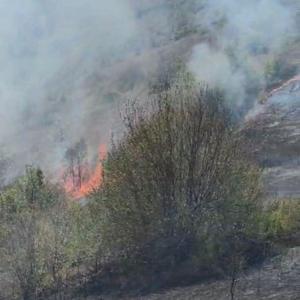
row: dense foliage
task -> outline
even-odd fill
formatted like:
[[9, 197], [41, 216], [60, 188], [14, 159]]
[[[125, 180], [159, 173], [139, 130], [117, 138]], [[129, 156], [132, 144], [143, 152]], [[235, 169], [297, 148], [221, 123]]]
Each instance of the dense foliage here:
[[60, 293], [65, 286], [68, 279], [76, 274], [76, 268], [80, 267], [83, 262], [88, 262], [93, 252], [93, 246], [90, 242], [93, 230], [87, 210], [67, 201], [63, 191], [57, 186], [46, 181], [41, 170], [31, 167], [27, 167], [25, 175], [3, 191], [0, 198], [0, 235], [1, 271], [5, 276], [8, 285], [1, 289], [1, 296], [5, 299], [13, 298], [36, 299], [52, 292]]
[[113, 143], [104, 164], [103, 184], [82, 203], [74, 203], [59, 186], [47, 181], [39, 168], [28, 167], [24, 175], [2, 190], [0, 201], [1, 276], [6, 278], [0, 296], [5, 299], [46, 299], [50, 294], [61, 300], [70, 297], [78, 288], [103, 290], [111, 288], [116, 289], [149, 288], [194, 281], [214, 276], [225, 276], [231, 279], [231, 291], [233, 295], [236, 278], [242, 269], [264, 258], [267, 241], [277, 241], [290, 236], [299, 229], [299, 207], [292, 202], [279, 202], [267, 209], [262, 209], [261, 171], [242, 146], [245, 140], [224, 103], [222, 92], [201, 86], [196, 86], [188, 75], [171, 87], [139, 105], [135, 102], [129, 102], [123, 116], [126, 130], [123, 137]]
[[146, 106], [128, 105], [124, 118], [127, 131], [123, 139], [114, 144], [106, 162], [103, 187], [91, 197], [102, 217], [100, 230], [106, 253], [111, 254], [111, 260], [125, 266], [124, 272], [138, 273], [140, 280], [143, 273], [149, 281], [148, 275], [167, 272], [167, 277], [172, 278], [171, 272], [188, 265], [200, 276], [233, 273], [239, 265], [252, 261], [262, 250], [259, 239], [259, 224], [258, 220], [261, 210], [260, 169], [250, 161], [246, 153], [241, 149], [242, 137], [238, 134], [229, 112], [224, 105], [222, 93], [203, 87], [195, 88], [189, 80], [183, 82], [151, 99]]

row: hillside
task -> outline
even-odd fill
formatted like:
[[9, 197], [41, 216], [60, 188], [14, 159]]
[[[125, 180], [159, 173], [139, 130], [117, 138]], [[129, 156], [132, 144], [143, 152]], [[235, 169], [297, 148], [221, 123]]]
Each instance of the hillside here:
[[266, 169], [266, 176], [267, 192], [271, 198], [278, 197], [294, 197], [296, 198], [300, 196], [299, 184], [300, 176], [299, 154], [300, 146], [300, 125], [299, 121], [300, 117], [300, 77], [295, 77], [280, 87], [271, 92], [264, 104], [257, 104], [252, 111], [248, 112], [245, 130], [256, 146], [255, 152], [262, 164]]
[[[290, 197], [299, 202], [300, 192], [299, 188], [300, 176], [299, 154], [300, 140], [300, 126], [299, 122], [300, 116], [300, 78], [294, 77], [269, 94], [264, 104], [258, 104], [247, 114], [244, 130], [255, 146], [254, 153], [264, 167], [264, 177], [267, 196], [272, 201], [277, 198]], [[237, 299], [245, 300], [268, 299], [279, 300], [283, 299], [294, 300], [299, 299], [300, 291], [300, 237], [298, 233], [288, 243], [286, 253], [278, 255], [258, 266], [244, 272], [238, 280], [236, 294]], [[132, 297], [115, 296], [87, 297], [91, 300], [98, 299], [150, 300], [169, 299], [189, 299], [224, 300], [228, 299], [230, 282], [226, 280], [208, 282], [183, 288], [177, 288], [146, 296]]]
[[[282, 257], [275, 257], [272, 262], [267, 262], [258, 270], [250, 270], [241, 276], [237, 284], [236, 298], [242, 300], [252, 300], [265, 299], [280, 300], [284, 299], [289, 300], [299, 300], [300, 288], [299, 280], [300, 274], [300, 247], [296, 248], [290, 249], [288, 254]], [[173, 299], [178, 300], [226, 300], [230, 298], [229, 291], [230, 281], [218, 281], [217, 282], [207, 283], [200, 285], [183, 288], [178, 288], [168, 292], [149, 296], [133, 298], [124, 298], [124, 300], [161, 300], [165, 299], [169, 300]], [[90, 300], [95, 299], [91, 297]], [[110, 299], [109, 297], [104, 299]]]
[[182, 299], [219, 300], [300, 299], [300, 27], [300, 0], [153, 0], [129, 0], [119, 1], [73, 0], [59, 4], [52, 0], [41, 3], [30, 1], [21, 8], [16, 1], [5, 0], [0, 6], [0, 62], [4, 68], [0, 78], [0, 246], [0, 300], [82, 300], [137, 300]]

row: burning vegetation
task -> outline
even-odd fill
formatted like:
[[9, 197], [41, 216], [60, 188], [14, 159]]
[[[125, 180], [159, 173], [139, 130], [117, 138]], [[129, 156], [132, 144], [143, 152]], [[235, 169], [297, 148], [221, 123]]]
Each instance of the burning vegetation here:
[[[169, 90], [161, 92], [139, 106], [130, 101], [124, 114], [125, 135], [113, 144], [108, 156], [105, 144], [100, 146], [94, 170], [87, 161], [87, 147], [83, 139], [67, 150], [65, 157], [64, 190], [74, 199], [88, 198], [86, 205], [82, 206], [75, 201], [70, 201], [60, 187], [47, 181], [40, 169], [27, 168], [26, 174], [4, 190], [0, 198], [0, 233], [3, 262], [9, 267], [11, 279], [19, 285], [15, 296], [5, 299], [45, 299], [54, 295], [61, 297], [67, 291], [72, 297], [79, 291], [68, 287], [73, 285], [87, 288], [87, 292], [119, 290], [145, 289], [150, 286], [166, 287], [179, 282], [189, 284], [195, 279], [220, 278], [230, 279], [230, 292], [234, 300], [236, 282], [240, 272], [250, 266], [256, 265], [273, 252], [271, 243], [289, 240], [299, 229], [299, 207], [295, 204], [293, 219], [288, 216], [290, 204], [278, 212], [281, 207], [264, 212], [261, 179], [261, 169], [249, 154], [250, 144], [248, 149], [244, 149], [245, 138], [224, 100], [224, 94], [218, 90], [197, 85], [189, 73], [182, 75]], [[6, 295], [13, 294], [6, 289]]]
[[[298, 28], [295, 21], [295, 0], [227, 0], [112, 0], [108, 1], [76, 0], [63, 4], [52, 1], [27, 1], [21, 11], [15, 0], [3, 0], [5, 17], [1, 19], [0, 58], [3, 68], [0, 90], [2, 106], [0, 137], [14, 160], [16, 168], [9, 168], [6, 160], [0, 160], [0, 299], [16, 300], [67, 299], [102, 293], [138, 293], [210, 279], [226, 279], [230, 296], [234, 299], [239, 274], [250, 267], [259, 267], [261, 262], [290, 246], [299, 246], [300, 208], [296, 199], [280, 199], [270, 206], [266, 202], [263, 162], [257, 155], [258, 143], [254, 137], [268, 137], [269, 152], [262, 158], [269, 157], [272, 150], [277, 155], [280, 144], [289, 145], [282, 138], [282, 121], [287, 119], [285, 139], [293, 137], [291, 150], [283, 160], [291, 162], [291, 154], [299, 162], [299, 124], [298, 119], [299, 65], [284, 58], [290, 45], [300, 48]], [[284, 103], [278, 95], [285, 94], [285, 99], [293, 99], [293, 109], [265, 127], [253, 119], [259, 130], [243, 131], [246, 115], [261, 94], [265, 94], [265, 106], [273, 109], [275, 100]], [[110, 146], [105, 138], [110, 130], [118, 137]], [[123, 119], [116, 117], [125, 99], [130, 99], [121, 113]], [[105, 141], [98, 147], [78, 137], [85, 137], [87, 141]], [[47, 177], [58, 169], [57, 179]], [[271, 133], [280, 126], [276, 139]], [[273, 110], [266, 109], [268, 116], [274, 117]]]
[[65, 156], [65, 160], [67, 165], [66, 169], [63, 173], [64, 188], [67, 194], [71, 196], [73, 199], [78, 200], [87, 196], [101, 185], [103, 176], [103, 168], [102, 163], [106, 156], [107, 152], [107, 146], [104, 144], [100, 144], [98, 151], [98, 155], [93, 168], [86, 159], [87, 155], [87, 146], [83, 139], [82, 139], [72, 147], [67, 150]]

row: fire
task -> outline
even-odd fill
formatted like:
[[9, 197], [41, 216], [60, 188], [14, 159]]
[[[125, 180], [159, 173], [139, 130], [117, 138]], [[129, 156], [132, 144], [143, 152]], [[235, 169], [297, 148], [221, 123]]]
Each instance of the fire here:
[[95, 189], [101, 185], [103, 178], [103, 168], [102, 163], [105, 158], [107, 153], [107, 148], [105, 144], [100, 144], [98, 152], [98, 158], [96, 166], [92, 171], [88, 170], [90, 169], [88, 165], [82, 165], [78, 166], [80, 169], [80, 174], [83, 174], [79, 181], [74, 181], [74, 177], [73, 179], [72, 176], [65, 176], [64, 183], [64, 187], [66, 192], [73, 198], [77, 200], [85, 197]]

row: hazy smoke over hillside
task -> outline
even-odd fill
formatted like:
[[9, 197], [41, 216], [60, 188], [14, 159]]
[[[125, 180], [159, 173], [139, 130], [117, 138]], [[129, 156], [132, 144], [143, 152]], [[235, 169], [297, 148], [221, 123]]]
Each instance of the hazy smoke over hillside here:
[[[16, 172], [26, 163], [38, 164], [46, 168], [52, 168], [60, 163], [67, 147], [83, 136], [90, 135], [90, 139], [96, 139], [95, 135], [107, 132], [112, 123], [110, 111], [115, 94], [111, 93], [104, 99], [101, 94], [103, 90], [110, 92], [116, 90], [119, 98], [123, 96], [122, 90], [130, 90], [133, 81], [143, 78], [130, 59], [148, 51], [152, 47], [165, 45], [182, 36], [171, 33], [179, 17], [179, 25], [186, 20], [197, 28], [208, 32], [216, 42], [212, 44], [204, 43], [195, 47], [190, 61], [189, 66], [199, 80], [203, 80], [214, 86], [223, 87], [233, 101], [244, 102], [250, 72], [258, 73], [261, 79], [261, 67], [256, 57], [258, 53], [277, 53], [282, 47], [287, 37], [294, 34], [295, 29], [293, 11], [278, 0], [251, 0], [245, 1], [211, 0], [172, 1], [166, 0], [145, 1], [131, 0], [68, 0], [64, 1], [52, 0], [26, 0], [21, 2], [17, 0], [2, 0], [0, 4], [0, 61], [1, 65], [0, 82], [0, 141], [2, 151], [12, 157], [16, 164]], [[128, 77], [120, 83], [120, 87], [116, 88], [113, 81], [104, 87], [100, 84], [114, 73], [119, 74], [119, 69], [109, 68], [126, 60], [126, 66], [122, 65], [122, 71]], [[92, 129], [89, 120], [91, 111], [101, 120], [102, 128]], [[189, 3], [184, 9], [190, 9], [186, 17], [182, 2]], [[145, 64], [155, 63], [148, 60]], [[92, 140], [96, 145], [99, 140]]]
[[216, 40], [215, 47], [206, 44], [202, 44], [195, 47], [190, 64], [190, 68], [196, 75], [198, 79], [208, 82], [211, 86], [217, 86], [223, 88], [227, 93], [229, 99], [240, 104], [244, 102], [246, 97], [249, 74], [256, 77], [259, 81], [263, 81], [263, 73], [265, 61], [263, 56], [267, 54], [268, 57], [278, 54], [282, 49], [286, 42], [296, 34], [295, 12], [291, 8], [284, 4], [279, 0], [244, 0], [240, 1], [230, 0], [212, 0], [206, 2], [205, 12], [201, 21], [201, 25], [205, 28], [210, 31]]
[[[112, 60], [120, 58], [126, 54], [126, 45], [137, 36], [134, 12], [125, 1], [111, 0], [113, 1], [77, 0], [64, 1], [48, 0], [44, 1], [34, 0], [19, 1], [15, 0], [3, 0], [0, 4], [0, 62], [1, 66], [0, 81], [0, 141], [11, 155], [22, 153], [22, 163], [39, 163], [39, 155], [46, 157], [61, 156], [61, 153], [55, 153], [55, 143], [59, 137], [55, 136], [59, 132], [63, 132], [71, 138], [72, 134], [80, 135], [80, 128], [85, 125], [81, 122], [85, 107], [85, 94], [81, 92], [80, 87], [82, 80], [96, 68]], [[67, 85], [75, 87], [72, 91], [68, 91], [68, 98], [72, 100], [67, 103], [60, 93]], [[47, 131], [42, 133], [41, 129], [49, 124]], [[40, 148], [43, 153], [37, 154]], [[20, 160], [20, 156], [13, 159]]]
[[1, 4], [0, 33], [1, 39], [0, 50], [1, 72], [0, 88], [2, 105], [1, 118], [1, 136], [10, 133], [6, 130], [14, 129], [13, 125], [21, 121], [13, 118], [19, 118], [30, 105], [37, 114], [43, 107], [40, 102], [50, 81], [67, 67], [71, 71], [80, 68], [81, 72], [92, 69], [96, 59], [117, 56], [120, 51], [120, 47], [124, 47], [125, 43], [135, 34], [135, 26], [133, 13], [126, 4], [126, 1], [96, 1], [92, 0], [58, 1], [51, 0], [43, 1], [27, 0], [21, 5], [19, 1], [3, 0]]

